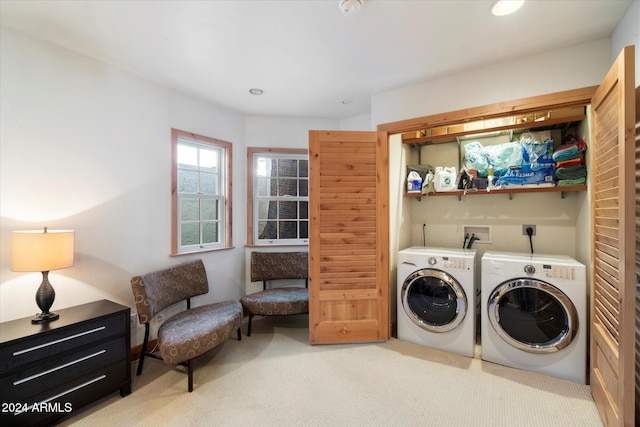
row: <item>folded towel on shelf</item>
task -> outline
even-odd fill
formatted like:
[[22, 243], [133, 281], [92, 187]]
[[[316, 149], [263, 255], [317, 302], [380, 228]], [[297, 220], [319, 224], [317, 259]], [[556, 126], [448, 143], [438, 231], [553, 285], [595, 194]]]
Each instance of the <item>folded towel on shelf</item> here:
[[574, 166], [570, 166], [561, 168], [555, 170], [555, 175], [558, 180], [569, 179], [573, 179], [586, 178], [587, 174], [587, 168], [583, 165], [578, 165]]
[[557, 181], [557, 186], [570, 186], [585, 185], [586, 183], [586, 177], [582, 177], [584, 178], [570, 179], [562, 179]]
[[553, 162], [557, 162], [567, 160], [577, 157], [587, 149], [586, 143], [581, 139], [577, 137], [573, 136], [569, 136], [565, 139], [565, 143], [557, 148], [552, 155]]
[[583, 156], [582, 155], [578, 156], [578, 157], [570, 159], [560, 161], [556, 163], [556, 169], [558, 169], [564, 167], [579, 165], [581, 165], [585, 164], [585, 160]]

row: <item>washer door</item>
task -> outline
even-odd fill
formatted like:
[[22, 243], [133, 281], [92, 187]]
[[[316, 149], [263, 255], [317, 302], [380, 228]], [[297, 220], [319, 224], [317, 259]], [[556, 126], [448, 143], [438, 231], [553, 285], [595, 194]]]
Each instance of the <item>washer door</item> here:
[[541, 280], [522, 278], [516, 278], [502, 283], [495, 288], [488, 298], [487, 306], [489, 320], [495, 331], [509, 344], [519, 349], [533, 353], [548, 353], [555, 352], [569, 345], [577, 333], [578, 329], [578, 319], [577, 312], [573, 303], [564, 293], [554, 286]]
[[402, 286], [401, 295], [402, 302], [405, 312], [414, 323], [427, 331], [436, 332], [447, 332], [458, 326], [463, 320], [466, 314], [467, 300], [464, 290], [457, 280], [445, 272], [437, 269], [422, 269], [414, 272], [408, 276]]

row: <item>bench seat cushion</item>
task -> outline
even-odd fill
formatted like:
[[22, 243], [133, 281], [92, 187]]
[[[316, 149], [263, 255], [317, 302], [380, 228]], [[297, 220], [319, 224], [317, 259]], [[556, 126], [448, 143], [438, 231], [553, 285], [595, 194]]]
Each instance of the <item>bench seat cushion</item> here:
[[241, 325], [243, 311], [241, 304], [237, 301], [224, 301], [190, 309], [179, 313], [165, 320], [158, 330], [158, 346], [164, 362], [168, 364], [177, 364], [189, 360], [210, 350], [227, 340]]
[[307, 288], [293, 287], [285, 287], [281, 288], [275, 288], [257, 292], [242, 297], [240, 301], [245, 308], [252, 314], [257, 315], [282, 315], [303, 314], [309, 312], [309, 291]]

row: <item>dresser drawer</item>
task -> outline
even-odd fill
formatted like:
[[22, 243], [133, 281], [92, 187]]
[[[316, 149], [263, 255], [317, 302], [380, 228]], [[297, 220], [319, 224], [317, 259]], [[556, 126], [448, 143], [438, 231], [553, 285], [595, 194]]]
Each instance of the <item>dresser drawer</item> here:
[[[2, 425], [19, 426], [47, 426], [77, 410], [88, 403], [116, 391], [124, 384], [123, 373], [123, 362], [103, 367], [100, 371], [76, 377], [68, 383], [42, 392], [31, 398], [23, 400], [10, 400], [1, 404], [12, 403], [12, 408], [3, 408], [0, 418]], [[15, 409], [19, 412], [6, 411], [3, 409]]]
[[118, 337], [109, 341], [92, 346], [79, 351], [46, 359], [0, 378], [0, 393], [3, 401], [28, 398], [39, 393], [44, 389], [52, 389], [64, 384], [74, 377], [81, 376], [98, 370], [105, 366], [121, 361], [123, 366], [121, 376], [122, 380], [126, 380], [126, 337]]
[[123, 311], [118, 314], [85, 322], [59, 330], [54, 330], [47, 332], [43, 332], [26, 340], [19, 340], [6, 344], [0, 351], [0, 372], [8, 371], [21, 366], [69, 351], [92, 343], [97, 341], [104, 340], [112, 336], [123, 335], [127, 328], [129, 320]]

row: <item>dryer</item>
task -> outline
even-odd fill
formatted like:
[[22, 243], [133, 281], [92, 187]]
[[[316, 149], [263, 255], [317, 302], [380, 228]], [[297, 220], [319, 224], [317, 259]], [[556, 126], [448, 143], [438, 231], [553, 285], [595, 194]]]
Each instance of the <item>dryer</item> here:
[[587, 298], [585, 266], [569, 256], [486, 251], [481, 260], [481, 348], [483, 360], [584, 384], [587, 376]]
[[474, 357], [476, 341], [476, 285], [475, 280], [476, 250], [416, 246], [399, 251], [397, 261], [397, 330], [398, 338], [436, 349], [455, 353], [469, 357]]

